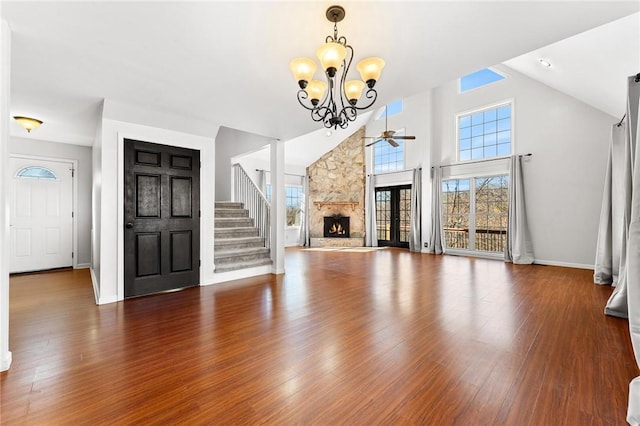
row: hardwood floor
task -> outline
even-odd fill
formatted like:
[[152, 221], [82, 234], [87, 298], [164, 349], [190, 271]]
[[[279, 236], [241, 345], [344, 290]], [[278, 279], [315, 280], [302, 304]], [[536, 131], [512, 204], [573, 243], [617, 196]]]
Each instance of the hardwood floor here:
[[319, 252], [289, 249], [286, 255], [287, 275], [275, 277], [270, 275], [95, 307], [88, 270], [77, 270], [11, 277], [10, 344], [14, 360], [11, 370], [1, 374], [1, 424], [258, 424], [607, 425], [624, 425], [629, 381], [637, 375], [626, 321], [605, 316], [602, 309], [612, 289], [592, 284], [592, 271], [542, 266], [515, 266], [498, 261], [418, 254], [396, 249], [365, 253]]

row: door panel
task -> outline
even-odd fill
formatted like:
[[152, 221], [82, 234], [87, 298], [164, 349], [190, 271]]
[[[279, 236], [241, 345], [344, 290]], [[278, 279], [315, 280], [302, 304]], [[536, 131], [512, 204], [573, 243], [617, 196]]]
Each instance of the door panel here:
[[[28, 158], [10, 157], [10, 168], [12, 176], [9, 200], [10, 220], [10, 273], [43, 270], [73, 266], [73, 183], [72, 174], [73, 164], [62, 161], [39, 160]], [[34, 172], [36, 169], [44, 173]]]
[[410, 223], [411, 211], [411, 185], [398, 186], [381, 188], [376, 188], [376, 220], [378, 244], [381, 246], [390, 246], [408, 248], [409, 244]]
[[125, 140], [125, 249], [125, 298], [199, 285], [199, 151], [131, 140]]

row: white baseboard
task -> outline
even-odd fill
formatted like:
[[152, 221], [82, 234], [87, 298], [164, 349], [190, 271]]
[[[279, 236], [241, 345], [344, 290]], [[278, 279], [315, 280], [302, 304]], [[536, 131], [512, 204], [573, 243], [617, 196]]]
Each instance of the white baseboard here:
[[202, 286], [216, 284], [229, 281], [240, 279], [247, 278], [260, 275], [271, 274], [272, 272], [272, 265], [264, 265], [258, 267], [250, 268], [234, 271], [225, 272], [219, 273], [214, 273], [213, 281], [209, 283], [203, 283]]
[[97, 304], [100, 305], [101, 305], [118, 302], [118, 300], [117, 295], [113, 295], [113, 296], [101, 298], [99, 299]]
[[86, 269], [91, 267], [91, 264], [89, 263], [84, 263], [80, 264], [77, 264], [75, 268], [76, 269]]
[[594, 264], [584, 264], [567, 262], [563, 262], [553, 261], [549, 260], [535, 259], [533, 263], [539, 265], [556, 266], [581, 269], [594, 270]]
[[8, 351], [2, 355], [2, 359], [0, 363], [0, 371], [5, 371], [9, 370], [10, 367], [12, 362], [12, 352]]
[[94, 296], [95, 302], [98, 306], [100, 304], [99, 301], [99, 292], [97, 280], [95, 276], [94, 269], [90, 267], [90, 275], [94, 292]]

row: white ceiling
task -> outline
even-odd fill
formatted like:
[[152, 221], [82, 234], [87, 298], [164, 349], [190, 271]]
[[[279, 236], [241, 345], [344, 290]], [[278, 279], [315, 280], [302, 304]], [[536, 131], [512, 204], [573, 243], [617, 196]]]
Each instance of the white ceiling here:
[[[318, 1], [206, 2], [115, 2], [14, 2], [2, 0], [0, 12], [12, 29], [12, 69], [11, 114], [39, 117], [46, 123], [29, 137], [91, 146], [102, 98], [208, 122], [261, 135], [288, 140], [319, 129], [296, 101], [296, 85], [287, 67], [291, 58], [313, 55], [316, 47], [332, 32], [332, 25], [324, 17], [326, 8], [335, 2]], [[348, 15], [337, 27], [355, 49], [356, 60], [371, 55], [382, 56], [387, 63], [378, 86], [380, 96], [376, 105], [423, 91], [477, 69], [496, 64], [640, 11], [638, 1], [541, 2], [507, 1], [499, 2], [341, 1]], [[13, 135], [26, 136], [15, 122], [10, 129]]]

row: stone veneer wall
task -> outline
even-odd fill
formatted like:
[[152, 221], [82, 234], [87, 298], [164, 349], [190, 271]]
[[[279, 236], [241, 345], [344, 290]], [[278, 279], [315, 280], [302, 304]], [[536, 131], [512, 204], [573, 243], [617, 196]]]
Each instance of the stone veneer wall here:
[[[332, 245], [341, 246], [363, 246], [365, 233], [365, 155], [363, 137], [365, 132], [363, 127], [308, 167], [307, 172], [309, 179], [309, 230], [312, 246]], [[350, 216], [350, 239], [338, 238], [324, 239], [323, 235], [324, 217], [336, 215]], [[356, 202], [356, 206], [326, 204], [319, 209], [313, 202]]]

